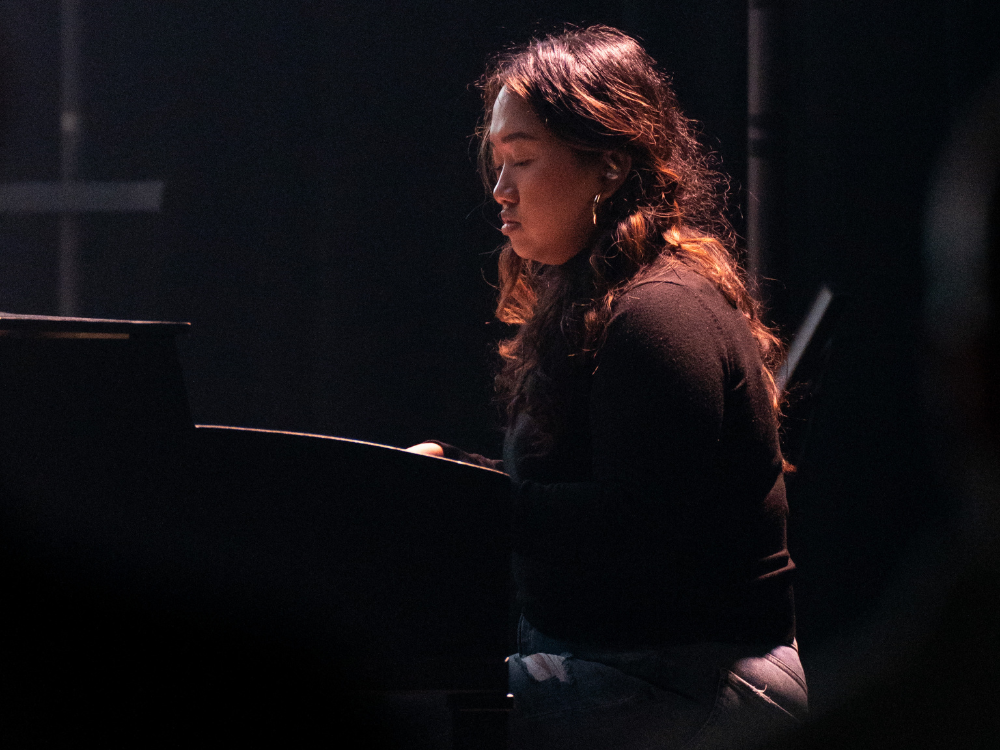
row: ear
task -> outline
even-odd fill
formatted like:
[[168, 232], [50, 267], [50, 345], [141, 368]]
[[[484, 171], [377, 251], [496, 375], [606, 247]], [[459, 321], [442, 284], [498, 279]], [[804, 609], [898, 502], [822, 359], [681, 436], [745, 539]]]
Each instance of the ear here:
[[600, 175], [604, 188], [604, 194], [607, 198], [614, 194], [625, 181], [631, 169], [631, 159], [625, 152], [610, 151], [603, 154], [600, 164]]

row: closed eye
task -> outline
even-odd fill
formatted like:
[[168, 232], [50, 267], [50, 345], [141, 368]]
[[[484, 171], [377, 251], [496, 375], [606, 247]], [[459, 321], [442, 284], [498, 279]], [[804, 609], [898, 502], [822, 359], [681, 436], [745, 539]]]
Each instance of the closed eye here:
[[[534, 159], [526, 159], [521, 161], [511, 162], [508, 166], [517, 167], [521, 167], [526, 166], [531, 163]], [[494, 174], [497, 178], [505, 165], [501, 164], [502, 165], [493, 165], [492, 170]]]
[[530, 158], [514, 162], [507, 164], [494, 164], [491, 168], [491, 174], [494, 181], [495, 182], [499, 181], [502, 171], [506, 167], [523, 167], [528, 165], [534, 161], [534, 160]]

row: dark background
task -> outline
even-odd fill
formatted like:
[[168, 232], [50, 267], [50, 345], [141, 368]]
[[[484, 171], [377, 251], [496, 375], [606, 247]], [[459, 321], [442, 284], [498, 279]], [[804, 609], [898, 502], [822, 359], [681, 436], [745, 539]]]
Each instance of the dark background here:
[[[733, 180], [732, 220], [742, 232], [746, 199], [747, 8], [731, 0], [634, 2], [369, 2], [101, 0], [84, 4], [82, 19], [84, 128], [81, 179], [162, 179], [166, 186], [163, 211], [154, 215], [91, 215], [83, 221], [81, 316], [192, 321], [182, 352], [195, 422], [317, 432], [402, 446], [432, 436], [491, 454], [501, 441], [490, 401], [492, 350], [502, 332], [492, 318], [496, 212], [475, 177], [471, 135], [480, 112], [474, 86], [489, 53], [565, 22], [606, 22], [638, 35], [673, 77], [682, 103]], [[1000, 4], [986, 1], [851, 0], [822, 4], [788, 0], [781, 35], [782, 227], [768, 272], [771, 316], [790, 335], [822, 282], [850, 295], [807, 449], [791, 492], [791, 548], [798, 565], [799, 635], [815, 708], [824, 709], [902, 632], [933, 616], [912, 603], [908, 590], [952, 508], [946, 485], [937, 479], [933, 444], [923, 437], [921, 397], [922, 216], [933, 167], [956, 117], [1000, 62]], [[0, 181], [54, 179], [58, 173], [58, 2], [0, 1]], [[50, 216], [0, 215], [0, 309], [19, 313], [56, 314], [56, 219]]]

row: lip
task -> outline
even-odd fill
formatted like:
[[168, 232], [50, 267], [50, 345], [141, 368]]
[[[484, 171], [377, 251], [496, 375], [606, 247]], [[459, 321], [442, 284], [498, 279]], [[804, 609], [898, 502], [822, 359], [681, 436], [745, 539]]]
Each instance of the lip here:
[[520, 228], [522, 224], [518, 221], [514, 220], [509, 216], [501, 212], [500, 217], [503, 224], [501, 231], [503, 235]]

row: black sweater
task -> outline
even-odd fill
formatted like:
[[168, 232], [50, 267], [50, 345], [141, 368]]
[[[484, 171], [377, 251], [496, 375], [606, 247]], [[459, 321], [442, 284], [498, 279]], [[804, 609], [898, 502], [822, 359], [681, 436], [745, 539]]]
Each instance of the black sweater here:
[[515, 514], [514, 571], [522, 613], [536, 628], [552, 636], [589, 644], [651, 645], [698, 640], [790, 642], [795, 631], [789, 578], [794, 568], [787, 551], [785, 531], [787, 511], [776, 421], [765, 386], [757, 346], [742, 314], [728, 303], [713, 284], [694, 272], [678, 269], [642, 283], [618, 299], [593, 370], [567, 386], [582, 395], [554, 448], [545, 457], [531, 456], [532, 422], [524, 414], [505, 437], [503, 469], [511, 476]]

